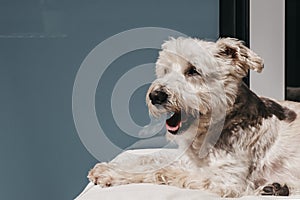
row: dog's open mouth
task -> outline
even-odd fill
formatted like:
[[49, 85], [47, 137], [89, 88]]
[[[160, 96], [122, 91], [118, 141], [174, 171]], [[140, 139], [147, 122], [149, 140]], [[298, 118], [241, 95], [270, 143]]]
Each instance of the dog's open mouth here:
[[178, 112], [174, 112], [174, 113], [170, 118], [166, 120], [166, 127], [167, 131], [171, 133], [172, 134], [178, 134], [179, 130], [182, 130], [180, 131], [187, 129], [189, 125], [190, 124], [186, 122], [190, 121], [187, 116], [182, 112], [180, 111], [176, 111]]
[[177, 134], [178, 131], [182, 125], [181, 118], [181, 112], [175, 112], [170, 118], [166, 120], [166, 127], [169, 132], [173, 134]]

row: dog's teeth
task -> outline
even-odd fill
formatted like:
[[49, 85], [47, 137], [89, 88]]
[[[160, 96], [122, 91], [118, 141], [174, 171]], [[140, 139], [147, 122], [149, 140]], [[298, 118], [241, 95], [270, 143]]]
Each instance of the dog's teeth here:
[[172, 117], [175, 113], [176, 112], [169, 112], [167, 115], [167, 119]]

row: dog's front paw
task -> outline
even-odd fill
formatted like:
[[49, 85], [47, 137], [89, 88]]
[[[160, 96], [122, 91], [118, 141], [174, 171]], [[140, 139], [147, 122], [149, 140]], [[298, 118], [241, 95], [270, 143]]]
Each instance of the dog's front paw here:
[[273, 183], [273, 184], [265, 186], [263, 189], [263, 192], [260, 194], [264, 195], [281, 196], [289, 196], [289, 189], [286, 184], [282, 186], [278, 183]]
[[112, 186], [113, 182], [113, 179], [111, 174], [112, 172], [112, 166], [108, 163], [102, 162], [104, 163], [100, 163], [96, 164], [94, 168], [90, 170], [87, 177], [88, 177], [88, 179], [96, 185], [100, 185], [102, 187], [108, 187]]

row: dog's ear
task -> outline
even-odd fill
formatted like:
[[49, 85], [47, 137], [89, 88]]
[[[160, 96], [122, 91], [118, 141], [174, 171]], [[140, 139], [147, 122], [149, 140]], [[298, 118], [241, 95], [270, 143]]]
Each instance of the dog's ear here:
[[244, 76], [245, 75], [247, 74], [249, 69], [259, 72], [261, 72], [263, 68], [264, 67], [262, 58], [261, 58], [254, 52], [245, 46], [242, 41], [232, 38], [220, 38], [216, 43], [218, 51], [217, 56], [230, 61], [232, 65], [234, 65], [239, 67], [245, 72]]

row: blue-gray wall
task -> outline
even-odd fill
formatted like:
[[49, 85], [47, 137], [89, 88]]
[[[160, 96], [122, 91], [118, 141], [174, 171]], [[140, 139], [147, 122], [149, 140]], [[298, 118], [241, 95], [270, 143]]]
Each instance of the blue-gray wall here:
[[[189, 1], [171, 0], [158, 1], [134, 0], [122, 1], [112, 0], [108, 1], [92, 0], [2, 0], [0, 4], [0, 199], [7, 200], [23, 199], [34, 200], [51, 200], [55, 199], [66, 200], [74, 198], [87, 184], [86, 173], [98, 161], [89, 154], [82, 144], [75, 129], [72, 113], [72, 91], [76, 73], [87, 54], [99, 43], [109, 37], [122, 31], [133, 28], [149, 26], [170, 28], [192, 36], [213, 39], [218, 38], [218, 0], [193, 0]], [[115, 81], [125, 72], [133, 66], [155, 61], [158, 55], [156, 50], [147, 49], [129, 53], [116, 60], [106, 72], [106, 79], [101, 79], [102, 85], [98, 87], [96, 95], [97, 113], [103, 113], [99, 117], [100, 121], [108, 132], [112, 132], [111, 139], [120, 146], [126, 146], [135, 140], [125, 135], [114, 124], [110, 109], [110, 98]], [[130, 109], [133, 118], [139, 124], [144, 125], [148, 119], [148, 113], [144, 101], [144, 97], [147, 87], [140, 88], [133, 96]]]

